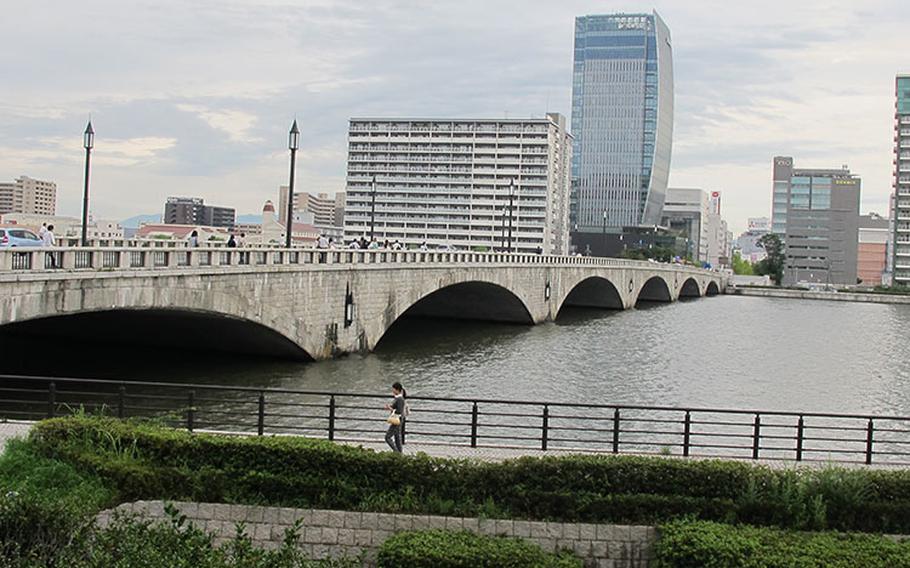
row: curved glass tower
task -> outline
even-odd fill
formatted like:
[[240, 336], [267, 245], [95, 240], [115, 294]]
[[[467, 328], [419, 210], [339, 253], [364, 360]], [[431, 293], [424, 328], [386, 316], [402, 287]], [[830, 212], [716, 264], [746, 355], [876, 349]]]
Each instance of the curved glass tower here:
[[659, 224], [667, 187], [671, 154], [673, 122], [673, 84], [672, 51], [669, 30], [655, 11], [651, 14], [588, 15], [576, 18], [573, 82], [572, 131], [575, 138], [572, 166], [576, 230], [580, 232], [601, 232], [604, 227], [616, 228]]

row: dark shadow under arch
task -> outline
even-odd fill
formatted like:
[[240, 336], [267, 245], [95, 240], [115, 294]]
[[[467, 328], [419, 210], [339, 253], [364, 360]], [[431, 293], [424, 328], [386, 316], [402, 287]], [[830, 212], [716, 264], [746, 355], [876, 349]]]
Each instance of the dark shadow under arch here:
[[574, 307], [616, 310], [620, 310], [624, 307], [621, 295], [612, 282], [604, 278], [594, 276], [581, 281], [572, 289], [563, 302], [559, 309], [559, 314], [567, 307]]
[[707, 284], [705, 295], [708, 296], [717, 296], [720, 292], [718, 285], [713, 280]]
[[533, 325], [534, 321], [524, 302], [508, 289], [492, 283], [473, 281], [446, 286], [423, 297], [407, 309], [393, 322], [389, 325], [376, 345], [377, 350], [384, 340], [391, 335], [390, 331], [403, 325], [402, 321], [422, 318], [445, 319], [527, 325]]
[[294, 342], [277, 331], [253, 321], [211, 312], [180, 309], [157, 309], [118, 309], [71, 313], [33, 319], [0, 326], [0, 345], [5, 339], [16, 338], [20, 341], [34, 341], [48, 346], [48, 352], [53, 354], [55, 345], [64, 345], [68, 343], [86, 343], [101, 350], [102, 358], [104, 349], [115, 349], [119, 346], [146, 346], [172, 348], [183, 353], [206, 351], [304, 361], [312, 360], [311, 356]]
[[669, 287], [664, 279], [659, 276], [654, 276], [645, 282], [638, 295], [636, 301], [636, 305], [640, 302], [672, 302], [672, 297]]
[[688, 278], [684, 283], [681, 289], [679, 294], [680, 298], [697, 298], [701, 296], [700, 290], [699, 286], [697, 282], [694, 278]]

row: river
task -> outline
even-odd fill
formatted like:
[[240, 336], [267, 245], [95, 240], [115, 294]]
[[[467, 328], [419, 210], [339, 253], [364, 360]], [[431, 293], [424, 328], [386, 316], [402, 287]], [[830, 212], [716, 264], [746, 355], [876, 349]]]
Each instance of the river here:
[[910, 344], [904, 338], [910, 327], [910, 306], [721, 296], [620, 311], [569, 310], [555, 322], [531, 327], [444, 320], [404, 320], [393, 327], [374, 353], [315, 363], [292, 363], [259, 359], [234, 359], [218, 353], [190, 353], [111, 346], [93, 347], [69, 343], [35, 350], [36, 355], [19, 355], [29, 362], [23, 370], [0, 363], [0, 370], [111, 378], [199, 382], [349, 392], [386, 392], [391, 381], [402, 381], [411, 394], [649, 405], [700, 406], [830, 412], [859, 412], [910, 415]]

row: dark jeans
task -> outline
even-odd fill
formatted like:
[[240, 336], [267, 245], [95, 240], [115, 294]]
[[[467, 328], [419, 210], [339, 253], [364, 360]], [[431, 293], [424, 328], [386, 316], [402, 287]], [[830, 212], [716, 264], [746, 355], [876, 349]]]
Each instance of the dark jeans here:
[[385, 440], [392, 450], [399, 453], [402, 453], [402, 446], [401, 425], [394, 425], [390, 424], [385, 437]]

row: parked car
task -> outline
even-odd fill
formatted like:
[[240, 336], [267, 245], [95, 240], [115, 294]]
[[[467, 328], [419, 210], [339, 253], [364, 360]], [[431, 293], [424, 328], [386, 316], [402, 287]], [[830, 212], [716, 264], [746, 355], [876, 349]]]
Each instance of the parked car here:
[[0, 227], [0, 247], [4, 248], [17, 247], [37, 247], [42, 245], [41, 239], [34, 233], [28, 230], [19, 228], [4, 228]]

